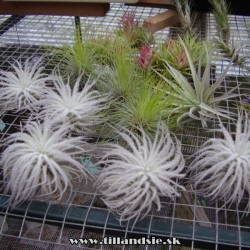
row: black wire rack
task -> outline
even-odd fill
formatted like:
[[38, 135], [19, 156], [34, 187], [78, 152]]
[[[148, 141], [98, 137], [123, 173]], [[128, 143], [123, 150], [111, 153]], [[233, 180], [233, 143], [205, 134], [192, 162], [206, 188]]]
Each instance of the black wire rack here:
[[[162, 198], [162, 209], [157, 212], [155, 207], [144, 219], [136, 223], [132, 230], [132, 222], [120, 224], [116, 217], [107, 208], [92, 184], [83, 180], [76, 187], [69, 201], [63, 200], [58, 204], [53, 202], [38, 200], [27, 201], [12, 209], [8, 204], [8, 194], [0, 194], [0, 249], [32, 249], [36, 250], [96, 249], [178, 249], [239, 249], [250, 248], [250, 217], [243, 214], [244, 206], [226, 207], [221, 208], [222, 201], [198, 196], [195, 191], [188, 187], [187, 192], [183, 192], [181, 198], [175, 196], [173, 200]], [[16, 60], [24, 60], [28, 58], [36, 59], [42, 56], [47, 52], [45, 46], [59, 46], [65, 44], [71, 44], [74, 32], [75, 18], [64, 16], [6, 16], [0, 16], [0, 69], [9, 70], [10, 65]], [[80, 18], [81, 25], [89, 24], [94, 28], [94, 32], [112, 31], [119, 23], [119, 18], [125, 11], [135, 11], [136, 17], [141, 20], [162, 13], [166, 9], [141, 7], [134, 7], [116, 3], [111, 5], [111, 9], [105, 17], [91, 18]], [[211, 136], [196, 125], [192, 123], [182, 129], [177, 135], [182, 144], [182, 150], [185, 158], [191, 155]], [[116, 237], [131, 239], [136, 238], [158, 238], [165, 240], [175, 236], [180, 242], [182, 246], [154, 245], [121, 245], [117, 244], [111, 245], [106, 245], [102, 242], [104, 238], [110, 239]], [[231, 67], [222, 86], [219, 91], [224, 92], [235, 86], [239, 86], [236, 92], [249, 94], [249, 81], [242, 70], [236, 67]], [[241, 16], [230, 16], [231, 32], [234, 39], [241, 47], [249, 41], [248, 23], [250, 23], [250, 18]], [[20, 130], [20, 125], [25, 118], [23, 114], [8, 112], [0, 116], [0, 141], [8, 135]], [[201, 31], [205, 39], [210, 39], [216, 35], [215, 22], [211, 14], [202, 14], [202, 24]], [[166, 28], [156, 33], [157, 42], [171, 38], [172, 28]], [[227, 64], [224, 60], [216, 64], [215, 76], [219, 76]], [[80, 239], [96, 239], [91, 242], [75, 241]], [[91, 155], [92, 162], [95, 162], [95, 155]], [[227, 100], [226, 104], [228, 108], [232, 105]], [[90, 145], [98, 150], [95, 143]]]

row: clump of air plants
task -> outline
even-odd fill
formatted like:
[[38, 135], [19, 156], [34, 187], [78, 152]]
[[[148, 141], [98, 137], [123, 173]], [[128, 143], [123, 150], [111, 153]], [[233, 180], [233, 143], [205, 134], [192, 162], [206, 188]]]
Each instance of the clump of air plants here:
[[119, 36], [125, 37], [132, 47], [136, 47], [138, 48], [144, 44], [149, 44], [154, 43], [155, 39], [154, 38], [154, 33], [150, 26], [146, 27], [141, 26], [138, 19], [136, 19], [135, 14], [135, 12], [127, 12], [121, 17], [120, 24], [120, 25], [116, 31], [116, 34]]
[[0, 163], [3, 169], [3, 175], [6, 191], [11, 191], [10, 199], [9, 201], [11, 205], [15, 206], [24, 201], [38, 196], [55, 200], [60, 201], [67, 190], [72, 191], [74, 182], [84, 176], [90, 176], [85, 168], [81, 165], [80, 158], [84, 152], [82, 147], [83, 141], [82, 137], [67, 138], [68, 130], [68, 125], [64, 124], [59, 127], [55, 127], [53, 120], [46, 118], [43, 123], [31, 121], [25, 125], [24, 129], [20, 132], [12, 134], [3, 141], [9, 146], [3, 151]]
[[27, 110], [31, 112], [36, 112], [38, 107], [37, 106], [37, 101], [41, 99], [44, 95], [47, 88], [46, 85], [48, 81], [52, 80], [52, 77], [45, 73], [43, 73], [44, 67], [42, 66], [42, 62], [41, 58], [35, 62], [33, 66], [29, 65], [30, 59], [27, 59], [23, 66], [21, 62], [15, 61], [15, 63], [11, 65], [14, 72], [0, 70], [0, 85], [1, 89], [0, 94], [0, 108], [1, 106], [0, 114], [7, 110], [19, 111], [23, 111]]
[[93, 89], [93, 88], [96, 83], [96, 81], [89, 80], [85, 83], [83, 88], [79, 92], [79, 86], [81, 82], [81, 77], [83, 76], [78, 76], [77, 80], [74, 83], [73, 88], [71, 88], [72, 80], [68, 79], [67, 83], [65, 83], [62, 77], [59, 75], [55, 77], [54, 82], [55, 90], [48, 91], [46, 97], [40, 102], [44, 109], [39, 115], [39, 117], [43, 117], [48, 116], [52, 118], [56, 117], [55, 119], [58, 124], [69, 123], [68, 128], [72, 131], [79, 133], [90, 132], [90, 128], [103, 122], [104, 121], [102, 111], [107, 108], [108, 100], [107, 95], [103, 96], [97, 91]]
[[[181, 38], [179, 37], [176, 39], [172, 39], [159, 45], [159, 52], [155, 54], [155, 58], [154, 66], [156, 70], [169, 77], [169, 73], [166, 71], [166, 67], [165, 61], [174, 68], [181, 72], [181, 73], [186, 75], [190, 75], [190, 67], [187, 55], [183, 44], [184, 43], [188, 51], [193, 63], [195, 69], [197, 69], [201, 58], [202, 59], [201, 64], [202, 68], [206, 66], [206, 50], [204, 42], [200, 41], [197, 36], [185, 35], [182, 42]], [[210, 51], [211, 49], [208, 43], [206, 48]]]
[[185, 190], [183, 186], [177, 183], [177, 179], [186, 176], [182, 172], [185, 166], [185, 163], [181, 151], [181, 144], [176, 138], [172, 139], [167, 127], [160, 122], [155, 134], [155, 136], [152, 140], [142, 128], [137, 128], [140, 132], [140, 136], [132, 132], [122, 128], [122, 131], [117, 132], [126, 146], [125, 147], [115, 143], [107, 145], [109, 150], [99, 163], [107, 165], [100, 173], [96, 181], [96, 185], [102, 196], [103, 201], [111, 210], [120, 216], [120, 222], [135, 218], [135, 224], [141, 214], [147, 215], [155, 204], [159, 212], [161, 205], [160, 197], [168, 197], [172, 198], [173, 194], [179, 196], [178, 189]]
[[181, 27], [178, 32], [180, 36], [190, 35], [192, 35], [191, 36], [195, 34], [194, 28], [194, 24], [196, 19], [196, 15], [193, 11], [191, 14], [191, 10], [190, 1], [186, 0], [174, 0], [174, 5], [178, 13], [180, 22], [181, 23]]
[[214, 84], [211, 84], [210, 79], [211, 63], [212, 55], [206, 50], [206, 66], [204, 70], [203, 76], [201, 76], [201, 63], [199, 63], [198, 72], [196, 72], [195, 67], [191, 59], [190, 53], [181, 39], [181, 41], [185, 50], [191, 72], [192, 79], [186, 78], [183, 74], [173, 67], [166, 61], [165, 61], [168, 70], [174, 80], [170, 80], [162, 75], [158, 73], [172, 88], [171, 94], [172, 110], [172, 117], [177, 118], [177, 123], [186, 122], [191, 118], [196, 120], [201, 121], [203, 127], [207, 127], [207, 121], [218, 116], [230, 119], [231, 113], [225, 109], [219, 107], [219, 103], [227, 99], [239, 96], [238, 94], [231, 94], [237, 87], [237, 86], [226, 93], [220, 96], [214, 96], [216, 90], [221, 84], [231, 64], [230, 62], [227, 67]]
[[[197, 188], [204, 194], [209, 197], [216, 198], [223, 198], [226, 206], [229, 202], [230, 206], [234, 201], [239, 205], [244, 195], [244, 191], [250, 197], [250, 171], [249, 167], [250, 157], [250, 122], [247, 114], [243, 115], [243, 112], [238, 114], [235, 134], [234, 138], [229, 131], [224, 126], [220, 120], [220, 129], [215, 130], [223, 134], [224, 138], [212, 138], [205, 142], [195, 155], [195, 160], [190, 165], [190, 170], [192, 181]], [[250, 206], [250, 200], [248, 197], [248, 202], [246, 208], [249, 212]]]

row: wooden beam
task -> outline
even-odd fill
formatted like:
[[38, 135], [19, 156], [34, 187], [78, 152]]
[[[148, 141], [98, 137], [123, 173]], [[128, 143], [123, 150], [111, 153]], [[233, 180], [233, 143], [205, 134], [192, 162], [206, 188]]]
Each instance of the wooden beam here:
[[148, 18], [144, 20], [143, 26], [155, 32], [162, 29], [166, 27], [169, 27], [174, 25], [179, 21], [178, 12], [174, 10], [169, 10], [165, 12], [164, 12], [152, 17]]
[[199, 226], [210, 227], [212, 227], [212, 224], [208, 218], [204, 210], [205, 208], [202, 207], [198, 199], [194, 201], [191, 197], [193, 194], [193, 192], [189, 186], [185, 187], [187, 191], [182, 191], [180, 197], [178, 197], [178, 205], [176, 213], [177, 211], [178, 218], [186, 219], [188, 221], [180, 221], [183, 223], [192, 224], [194, 219], [194, 215], [195, 215], [195, 219], [197, 222]]
[[109, 3], [86, 3], [59, 2], [61, 3], [55, 2], [9, 2], [0, 0], [0, 14], [21, 15], [49, 15], [72, 16], [105, 16], [110, 7]]
[[169, 9], [175, 9], [174, 5], [173, 0], [140, 0], [135, 4], [125, 4], [128, 5], [138, 6], [149, 7], [155, 7]]

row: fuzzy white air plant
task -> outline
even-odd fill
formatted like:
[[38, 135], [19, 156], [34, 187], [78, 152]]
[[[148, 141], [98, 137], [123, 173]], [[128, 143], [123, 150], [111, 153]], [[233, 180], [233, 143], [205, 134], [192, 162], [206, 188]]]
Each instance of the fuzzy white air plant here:
[[26, 124], [23, 131], [11, 135], [3, 142], [8, 145], [2, 154], [0, 164], [3, 169], [3, 173], [6, 191], [11, 190], [10, 204], [14, 206], [28, 199], [31, 199], [38, 195], [45, 197], [51, 197], [59, 202], [67, 189], [71, 191], [75, 180], [84, 176], [90, 176], [80, 162], [80, 158], [84, 153], [83, 146], [83, 137], [67, 138], [68, 129], [66, 124], [55, 129], [53, 122], [48, 118], [42, 123], [32, 121]]
[[89, 132], [89, 127], [94, 126], [100, 124], [103, 120], [101, 115], [101, 111], [107, 107], [108, 100], [107, 96], [101, 96], [98, 91], [92, 89], [96, 82], [88, 80], [79, 92], [79, 87], [81, 83], [81, 76], [78, 77], [74, 84], [73, 89], [69, 79], [67, 83], [63, 83], [65, 82], [59, 74], [58, 76], [54, 78], [54, 82], [55, 90], [50, 90], [47, 94], [45, 99], [40, 102], [44, 106], [44, 110], [40, 114], [41, 117], [48, 115], [50, 117], [57, 117], [58, 124], [69, 122], [71, 126], [69, 130], [73, 130], [78, 133]]
[[140, 132], [140, 136], [124, 128], [123, 132], [118, 132], [124, 143], [128, 146], [124, 146], [117, 144], [109, 144], [109, 150], [103, 158], [100, 163], [108, 165], [101, 172], [96, 182], [97, 187], [103, 196], [103, 200], [109, 208], [120, 216], [120, 222], [135, 218], [135, 223], [143, 212], [145, 217], [152, 208], [155, 203], [159, 212], [161, 205], [160, 197], [171, 197], [179, 194], [177, 189], [185, 190], [184, 187], [177, 183], [177, 178], [181, 178], [186, 175], [180, 172], [184, 169], [185, 163], [181, 151], [181, 147], [180, 142], [176, 139], [173, 141], [167, 127], [163, 124], [159, 124], [154, 138], [152, 139], [146, 134], [142, 128], [137, 128]]
[[44, 68], [42, 65], [42, 60], [38, 59], [34, 64], [35, 65], [30, 66], [30, 61], [31, 60], [27, 59], [23, 66], [21, 62], [16, 61], [12, 64], [13, 72], [0, 70], [0, 89], [1, 87], [0, 96], [0, 108], [1, 106], [0, 114], [7, 110], [12, 110], [16, 111], [25, 110], [33, 111], [37, 108], [36, 104], [39, 99], [43, 97], [46, 90], [46, 82], [52, 79], [48, 74], [42, 72]]
[[224, 71], [215, 82], [214, 84], [211, 84], [210, 79], [212, 55], [213, 54], [209, 53], [205, 45], [206, 51], [206, 66], [204, 70], [203, 76], [201, 76], [201, 59], [197, 72], [191, 58], [190, 54], [183, 41], [181, 39], [186, 54], [191, 72], [192, 79], [191, 80], [187, 78], [180, 72], [174, 68], [166, 61], [165, 62], [170, 73], [174, 80], [171, 80], [156, 72], [159, 75], [172, 87], [172, 91], [169, 93], [171, 97], [173, 107], [172, 114], [178, 118], [176, 122], [180, 123], [187, 119], [185, 118], [190, 118], [201, 121], [203, 127], [207, 127], [207, 120], [214, 118], [218, 116], [230, 119], [230, 113], [225, 109], [221, 108], [218, 106], [221, 101], [231, 98], [239, 96], [238, 94], [231, 94], [238, 86], [234, 88], [220, 96], [215, 97], [214, 95], [216, 90], [221, 84], [231, 64], [231, 61], [227, 67]]
[[[250, 122], [247, 113], [243, 117], [243, 113], [239, 113], [236, 126], [235, 139], [232, 135], [223, 125], [220, 120], [220, 129], [216, 130], [222, 133], [224, 138], [212, 138], [205, 142], [195, 155], [195, 160], [190, 165], [190, 170], [192, 181], [196, 187], [200, 188], [200, 191], [207, 196], [215, 198], [224, 198], [225, 204], [236, 202], [239, 205], [245, 191], [250, 198]], [[250, 210], [250, 199], [248, 199], [246, 210]]]

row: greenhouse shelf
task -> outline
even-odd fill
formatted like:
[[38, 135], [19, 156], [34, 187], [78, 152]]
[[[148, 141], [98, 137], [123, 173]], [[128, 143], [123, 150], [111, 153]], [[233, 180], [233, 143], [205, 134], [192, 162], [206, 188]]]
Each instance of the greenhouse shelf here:
[[[161, 202], [163, 206], [159, 212], [155, 206], [149, 214], [132, 228], [133, 221], [120, 223], [114, 214], [109, 211], [91, 182], [86, 182], [83, 178], [81, 183], [76, 186], [69, 200], [63, 198], [60, 203], [37, 200], [27, 201], [16, 207], [12, 208], [8, 203], [9, 195], [1, 190], [0, 195], [0, 249], [64, 250], [89, 249], [106, 249], [110, 250], [129, 249], [141, 249], [156, 250], [171, 249], [175, 250], [198, 249], [250, 249], [250, 215], [245, 216], [243, 205], [247, 202], [247, 198], [243, 198], [242, 205], [237, 208], [234, 206], [221, 208], [221, 201], [198, 196], [194, 190], [189, 190], [182, 194], [190, 200], [189, 204], [179, 197], [172, 198], [162, 197]], [[66, 16], [0, 16], [0, 69], [9, 70], [11, 64], [18, 60], [24, 60], [31, 57], [35, 60], [47, 53], [46, 46], [56, 46], [72, 44], [75, 25], [82, 25], [82, 36], [84, 36], [84, 26], [92, 26], [95, 33], [100, 33], [112, 31], [117, 28], [121, 16], [127, 11], [134, 11], [136, 16], [140, 21], [166, 11], [165, 9], [144, 7], [127, 6], [119, 3], [112, 3], [110, 9], [105, 17], [98, 17], [78, 18]], [[154, 245], [103, 245], [86, 243], [74, 245], [69, 239], [94, 238], [100, 241], [105, 237], [112, 237], [114, 236], [124, 238], [159, 238], [163, 240], [175, 237], [180, 241], [181, 246]], [[187, 159], [209, 138], [209, 134], [204, 132], [196, 123], [191, 123], [185, 127], [176, 135], [181, 142], [183, 155]], [[249, 83], [244, 71], [236, 67], [231, 67], [219, 92], [229, 91], [235, 85], [239, 86], [236, 91], [242, 94], [249, 95]], [[0, 142], [9, 135], [20, 130], [24, 118], [22, 113], [5, 112], [0, 118]], [[235, 43], [242, 43], [250, 40], [250, 34], [249, 29], [250, 17], [230, 15], [231, 34], [234, 38]], [[216, 34], [215, 21], [212, 15], [208, 13], [199, 14], [200, 21], [198, 25], [203, 39], [210, 39]], [[174, 29], [171, 27], [155, 32], [157, 42], [168, 40], [173, 34]], [[225, 61], [220, 61], [215, 64], [213, 75], [220, 75], [227, 65]], [[228, 109], [231, 104], [228, 100], [225, 104]], [[95, 148], [95, 140], [89, 143]], [[2, 175], [0, 175], [0, 188], [2, 183]], [[49, 62], [45, 60], [46, 66]]]

